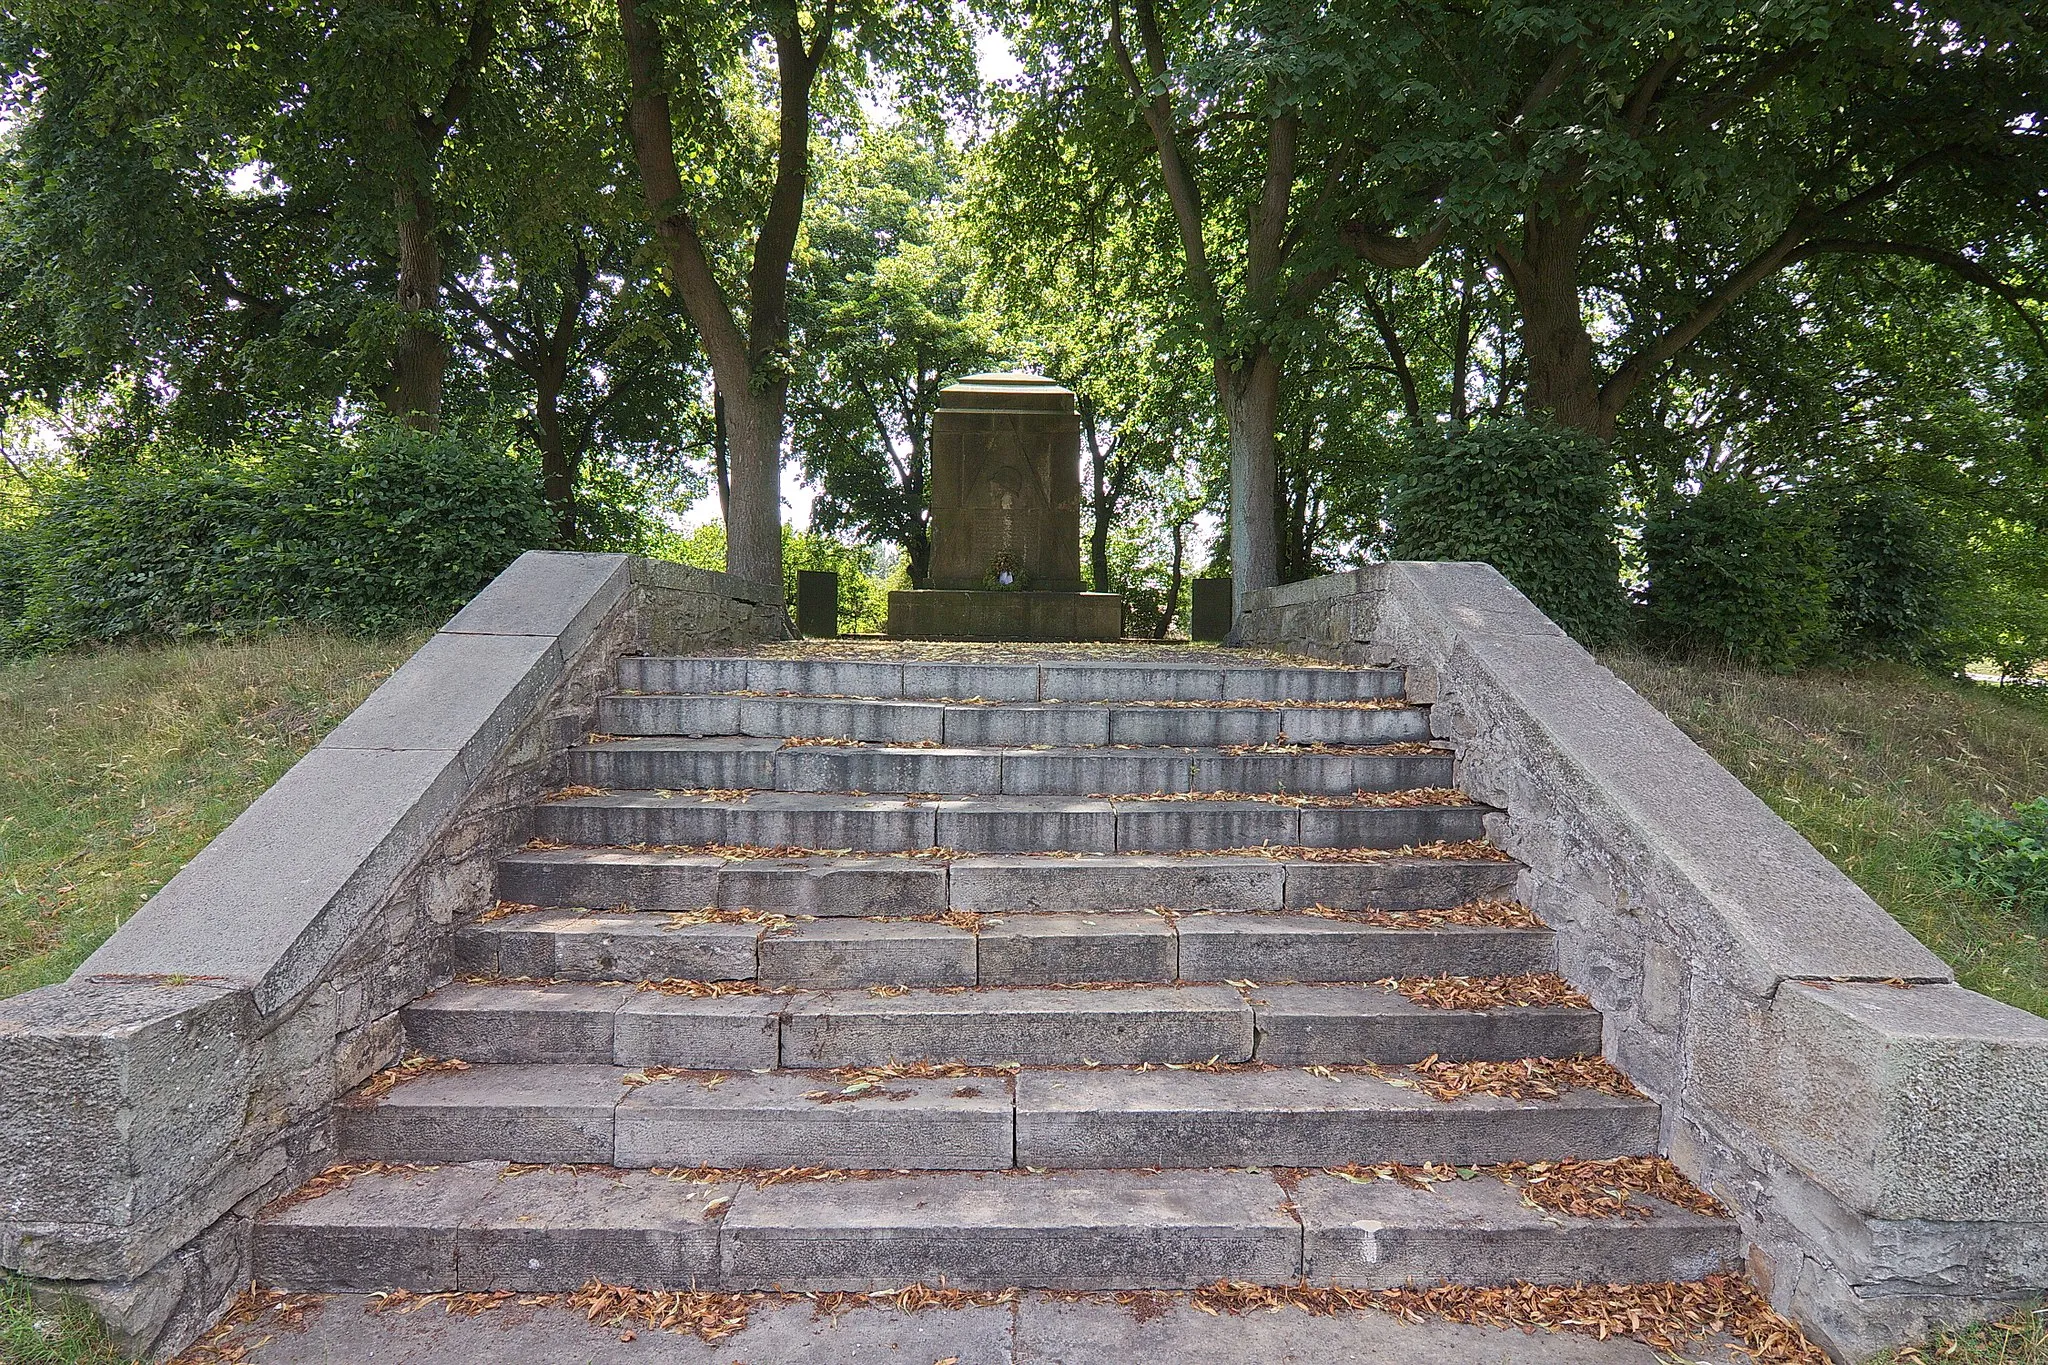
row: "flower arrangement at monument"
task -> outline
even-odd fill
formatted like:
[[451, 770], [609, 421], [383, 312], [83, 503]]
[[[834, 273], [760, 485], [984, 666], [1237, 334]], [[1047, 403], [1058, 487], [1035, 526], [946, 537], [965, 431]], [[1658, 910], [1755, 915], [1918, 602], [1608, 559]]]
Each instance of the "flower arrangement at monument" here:
[[1009, 551], [1002, 551], [993, 556], [983, 580], [984, 589], [992, 591], [1024, 591], [1030, 589], [1032, 576]]

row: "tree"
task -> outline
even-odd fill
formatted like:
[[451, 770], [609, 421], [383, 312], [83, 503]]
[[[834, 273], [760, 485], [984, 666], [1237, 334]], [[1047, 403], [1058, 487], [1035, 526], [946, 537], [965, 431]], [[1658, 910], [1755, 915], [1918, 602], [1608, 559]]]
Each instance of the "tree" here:
[[[898, 0], [869, 5], [831, 0], [811, 11], [785, 0], [747, 6], [661, 5], [655, 0], [618, 0], [618, 17], [628, 80], [626, 123], [647, 204], [674, 283], [709, 355], [720, 402], [730, 491], [725, 507], [730, 572], [759, 583], [781, 581], [780, 463], [791, 374], [789, 276], [811, 176], [812, 143], [821, 77], [834, 72], [854, 86], [872, 67], [922, 79], [930, 92], [941, 74], [965, 72], [966, 43], [950, 11]], [[773, 88], [773, 136], [768, 168], [745, 164], [772, 139], [749, 143], [746, 124], [757, 74]], [[747, 223], [745, 245], [725, 254], [706, 232], [707, 217], [720, 212]], [[678, 150], [678, 104], [694, 151], [717, 168], [711, 176], [684, 176]], [[748, 180], [766, 192], [719, 195], [729, 180]], [[772, 73], [759, 72], [750, 59], [757, 47], [771, 54]]]
[[806, 472], [822, 489], [813, 506], [814, 528], [827, 532], [849, 529], [901, 545], [912, 586], [926, 586], [930, 555], [928, 504], [929, 430], [942, 386], [995, 362], [991, 321], [972, 299], [979, 261], [961, 221], [961, 157], [942, 130], [906, 124], [867, 128], [851, 151], [827, 161], [809, 217], [797, 267], [796, 350], [801, 359], [793, 391], [795, 440]]

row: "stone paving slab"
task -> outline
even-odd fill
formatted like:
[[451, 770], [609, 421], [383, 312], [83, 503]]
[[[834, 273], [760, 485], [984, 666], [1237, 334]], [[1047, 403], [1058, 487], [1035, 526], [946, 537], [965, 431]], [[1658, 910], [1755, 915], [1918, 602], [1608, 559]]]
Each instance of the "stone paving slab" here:
[[542, 986], [515, 984], [470, 985], [457, 983], [444, 986], [400, 1011], [410, 1045], [425, 1055], [484, 1063], [608, 1063], [614, 1059], [614, 1016], [634, 990], [628, 985], [573, 984]]
[[1435, 1055], [1447, 1060], [1511, 1060], [1529, 1057], [1573, 1057], [1599, 1055], [1602, 1025], [1598, 1010], [1580, 1007], [1508, 1007], [1484, 1010], [1449, 1010], [1416, 1004], [1394, 991], [1376, 986], [1324, 985], [1263, 986], [1250, 993], [1258, 1036], [1255, 1059], [1289, 1067], [1362, 1063], [1409, 1064]]
[[[434, 1304], [410, 1313], [379, 1312], [367, 1296], [322, 1295], [298, 1324], [282, 1327], [273, 1313], [260, 1316], [234, 1336], [249, 1365], [446, 1365], [454, 1361], [515, 1365], [866, 1365], [1105, 1365], [1419, 1365], [1426, 1361], [1470, 1365], [1654, 1365], [1669, 1358], [1633, 1341], [1427, 1322], [1413, 1325], [1379, 1313], [1314, 1317], [1296, 1311], [1229, 1318], [1197, 1312], [1182, 1295], [1163, 1294], [1135, 1308], [1106, 1302], [1066, 1302], [1031, 1293], [1014, 1305], [912, 1314], [878, 1307], [820, 1316], [806, 1300], [764, 1302], [754, 1307], [746, 1330], [717, 1342], [641, 1327], [628, 1330], [590, 1323], [582, 1313], [561, 1307], [510, 1307], [472, 1316], [454, 1316]], [[1703, 1360], [1726, 1360], [1726, 1353], [1703, 1346], [1692, 1354]]]
[[620, 1069], [607, 1065], [475, 1065], [461, 1071], [436, 1073], [405, 1082], [374, 1103], [344, 1100], [334, 1110], [337, 1145], [344, 1159], [394, 1162], [495, 1160], [536, 1163], [611, 1164], [613, 1156], [613, 1111], [627, 1090]]
[[454, 940], [465, 971], [471, 974], [575, 981], [660, 980], [676, 978], [699, 980], [743, 980], [757, 975], [756, 941], [763, 931], [759, 924], [731, 923], [678, 924], [659, 912], [599, 913], [549, 910], [505, 917], [458, 930]]
[[1472, 976], [1513, 975], [1556, 970], [1555, 938], [1548, 929], [1505, 929], [1458, 926], [1413, 929], [1393, 928], [1302, 914], [1208, 913], [1182, 916], [1175, 925], [1179, 938], [1181, 976], [1188, 980], [1250, 980], [1261, 982], [1369, 982], [1385, 978], [1449, 973]]
[[984, 985], [1011, 985], [1133, 981], [1162, 983], [1176, 979], [1178, 951], [1174, 926], [1166, 917], [1142, 912], [1103, 912], [1099, 913], [1045, 913], [1001, 916], [983, 921], [977, 939], [979, 981]]
[[1508, 1161], [1651, 1154], [1658, 1141], [1657, 1105], [1575, 1090], [1554, 1101], [1516, 1101], [1481, 1095], [1446, 1103], [1360, 1073], [1323, 1076], [1282, 1069], [1218, 1072], [1185, 1070], [1022, 1072], [1017, 1085], [1017, 1160], [1021, 1165], [1047, 1168], [1283, 1166], [1330, 1166], [1362, 1161], [1492, 1163]]
[[977, 981], [977, 941], [974, 932], [953, 925], [915, 921], [848, 919], [840, 918], [799, 924], [767, 934], [760, 943], [760, 980], [768, 987], [841, 988], [875, 984], [926, 986], [974, 985]]
[[854, 991], [798, 995], [789, 1002], [782, 1037], [782, 1065], [793, 1067], [832, 1067], [924, 1058], [982, 1064], [1068, 1065], [1090, 1060], [1104, 1063], [1225, 1061], [1248, 1060], [1253, 1044], [1252, 1008], [1232, 989], [1220, 987], [1138, 988], [1117, 990], [1008, 988], [994, 991], [914, 991], [885, 997]]

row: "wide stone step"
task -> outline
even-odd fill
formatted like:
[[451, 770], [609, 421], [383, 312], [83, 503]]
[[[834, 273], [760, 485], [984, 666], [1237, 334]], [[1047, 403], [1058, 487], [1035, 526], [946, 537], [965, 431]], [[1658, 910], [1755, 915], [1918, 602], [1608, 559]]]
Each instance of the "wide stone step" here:
[[1394, 706], [1173, 706], [1107, 703], [1014, 703], [983, 705], [798, 696], [738, 696], [715, 694], [610, 695], [599, 702], [599, 728], [613, 736], [817, 737], [897, 744], [941, 743], [957, 746], [1209, 746], [1292, 742], [1365, 745], [1430, 739], [1428, 716], [1418, 708]]
[[788, 745], [775, 738], [660, 738], [620, 740], [577, 748], [570, 753], [570, 779], [580, 785], [625, 789], [749, 789], [806, 792], [935, 793], [1081, 796], [1189, 792], [1293, 793], [1330, 795], [1449, 786], [1453, 780], [1452, 754], [1294, 753], [1230, 753], [1214, 748], [1029, 748]]
[[497, 893], [504, 901], [537, 906], [682, 911], [712, 907], [815, 916], [917, 915], [948, 911], [1090, 911], [1153, 907], [1176, 910], [1441, 909], [1510, 892], [1521, 868], [1508, 860], [1392, 857], [1350, 862], [1254, 857], [984, 855], [949, 858], [810, 856], [782, 858], [743, 858], [625, 849], [569, 847], [522, 851], [498, 864]]
[[1179, 700], [1362, 701], [1400, 696], [1403, 673], [1397, 669], [1283, 666], [1251, 661], [1180, 662], [1149, 660], [1124, 662], [1091, 660], [1006, 663], [897, 662], [845, 659], [785, 659], [714, 657], [629, 657], [619, 662], [620, 687], [642, 693], [710, 693], [746, 691], [885, 699], [977, 699], [989, 702]]
[[1497, 1060], [1596, 1054], [1602, 1037], [1598, 1012], [1582, 1006], [1506, 1006], [1484, 1009], [1447, 1009], [1415, 1003], [1394, 989], [1371, 985], [1034, 987], [842, 989], [701, 997], [616, 983], [470, 982], [447, 985], [405, 1008], [402, 1018], [411, 1047], [430, 1056], [493, 1064], [607, 1064], [692, 1068], [833, 1068], [925, 1059], [987, 1066], [1261, 1061], [1289, 1065]]
[[1646, 1155], [1656, 1150], [1659, 1111], [1653, 1102], [1572, 1089], [1554, 1100], [1514, 1100], [1482, 1095], [1444, 1102], [1369, 1074], [1288, 1068], [1026, 1068], [1015, 1073], [888, 1079], [848, 1082], [827, 1073], [633, 1070], [595, 1065], [478, 1064], [409, 1079], [381, 1095], [344, 1100], [335, 1110], [337, 1143], [344, 1161], [430, 1163], [488, 1160], [662, 1168], [704, 1166], [833, 1166], [898, 1169], [1027, 1168], [1077, 1169], [1348, 1165], [1362, 1161], [1478, 1163]]
[[1684, 1281], [1738, 1266], [1741, 1249], [1738, 1225], [1637, 1196], [1649, 1218], [1584, 1218], [1527, 1207], [1511, 1186], [1489, 1175], [1414, 1189], [1389, 1179], [1360, 1184], [1316, 1174], [1284, 1186], [1272, 1175], [1240, 1171], [943, 1174], [758, 1184], [740, 1179], [688, 1181], [635, 1172], [562, 1169], [509, 1172], [495, 1162], [361, 1173], [320, 1195], [272, 1206], [255, 1224], [254, 1275], [263, 1287], [288, 1291], [570, 1291], [593, 1281], [652, 1289], [867, 1291], [941, 1282], [960, 1288], [1189, 1289], [1218, 1280], [1394, 1287], [1412, 1284], [1617, 1283]]
[[536, 833], [544, 840], [577, 845], [755, 845], [885, 852], [935, 847], [978, 852], [1161, 852], [1277, 846], [1386, 849], [1483, 837], [1486, 808], [1475, 805], [1373, 806], [1297, 806], [1274, 800], [1095, 800], [1052, 797], [1006, 797], [918, 800], [912, 798], [761, 791], [735, 797], [632, 790], [546, 802], [535, 813]]
[[1297, 913], [1206, 912], [1184, 915], [1123, 911], [985, 915], [967, 925], [923, 920], [837, 917], [796, 922], [710, 923], [653, 911], [539, 910], [493, 917], [457, 931], [453, 941], [458, 972], [465, 975], [569, 981], [755, 980], [773, 988], [886, 985], [1056, 985], [1089, 983], [1253, 980], [1259, 982], [1368, 982], [1405, 976], [1510, 976], [1555, 969], [1555, 939], [1548, 929], [1445, 925], [1392, 927]]

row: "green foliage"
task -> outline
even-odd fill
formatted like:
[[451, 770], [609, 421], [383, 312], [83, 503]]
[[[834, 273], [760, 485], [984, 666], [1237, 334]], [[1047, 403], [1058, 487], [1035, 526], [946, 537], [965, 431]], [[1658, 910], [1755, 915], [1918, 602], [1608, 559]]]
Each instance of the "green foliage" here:
[[344, 434], [307, 424], [262, 448], [153, 445], [126, 462], [105, 462], [57, 476], [36, 492], [34, 515], [17, 520], [12, 535], [27, 568], [8, 633], [16, 650], [38, 650], [139, 635], [230, 632], [287, 620], [317, 621], [368, 630], [418, 622], [455, 610], [523, 549], [546, 543], [551, 527], [531, 457], [487, 435], [424, 434], [379, 421]]
[[126, 1358], [114, 1345], [104, 1326], [82, 1302], [70, 1298], [52, 1307], [39, 1309], [31, 1299], [26, 1282], [8, 1272], [0, 1272], [0, 1360], [10, 1365], [125, 1365]]
[[1853, 657], [1917, 661], [1936, 655], [1952, 621], [1959, 578], [1958, 549], [1926, 503], [1895, 483], [1877, 486], [1824, 486], [1816, 493], [1831, 506], [1834, 555], [1831, 611], [1840, 648]]
[[1709, 479], [1697, 493], [1651, 514], [1642, 536], [1649, 578], [1645, 602], [1646, 631], [1654, 642], [1784, 671], [1823, 657], [1832, 646], [1833, 549], [1824, 510], [1799, 497], [1773, 496], [1746, 478], [1723, 476]]
[[1414, 433], [1390, 500], [1396, 558], [1428, 560], [1476, 560], [1491, 563], [1564, 629], [1585, 644], [1607, 643], [1620, 635], [1623, 623], [1618, 551], [1613, 537], [1615, 488], [1605, 448], [1578, 433], [1525, 419], [1502, 417], [1461, 430], [1422, 430]]
[[[905, 560], [900, 557], [889, 563], [874, 547], [848, 542], [821, 531], [799, 531], [783, 525], [783, 556], [786, 602], [795, 603], [798, 570], [830, 571], [839, 574], [838, 598], [840, 633], [880, 634], [886, 624], [887, 594], [891, 589], [911, 586], [904, 577]], [[726, 537], [722, 523], [709, 522], [685, 534], [651, 544], [650, 553], [721, 573], [725, 569]]]
[[2013, 805], [2010, 815], [2002, 816], [1974, 806], [1959, 808], [1944, 832], [1944, 865], [1950, 884], [2003, 908], [2023, 912], [2048, 926], [2048, 796]]

